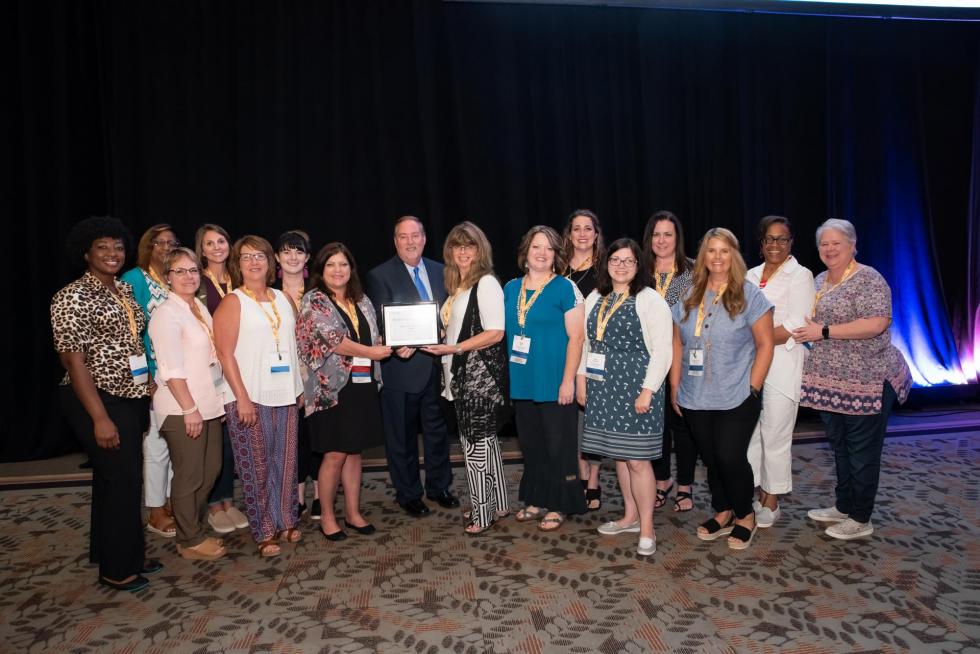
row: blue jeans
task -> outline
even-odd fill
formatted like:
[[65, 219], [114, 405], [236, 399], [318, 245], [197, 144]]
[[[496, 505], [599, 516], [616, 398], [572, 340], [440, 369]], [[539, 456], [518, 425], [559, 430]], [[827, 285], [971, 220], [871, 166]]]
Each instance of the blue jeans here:
[[865, 523], [870, 520], [879, 482], [881, 455], [888, 417], [896, 399], [896, 394], [891, 385], [885, 381], [882, 398], [882, 409], [879, 414], [858, 416], [829, 412], [820, 412], [829, 442], [834, 452], [837, 478], [836, 489], [836, 509], [858, 522]]

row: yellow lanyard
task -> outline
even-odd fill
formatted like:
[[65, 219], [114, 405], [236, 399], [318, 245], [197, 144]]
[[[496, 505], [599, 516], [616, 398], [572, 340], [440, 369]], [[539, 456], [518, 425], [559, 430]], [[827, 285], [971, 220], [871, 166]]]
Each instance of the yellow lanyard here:
[[451, 317], [451, 313], [452, 307], [456, 299], [462, 291], [459, 291], [448, 297], [441, 309], [441, 315], [443, 326], [447, 328]]
[[168, 286], [166, 282], [162, 279], [159, 276], [153, 268], [151, 264], [148, 268], [148, 274], [159, 287], [165, 291], [167, 290]]
[[241, 286], [243, 292], [257, 304], [260, 310], [269, 323], [276, 345], [276, 349], [278, 352], [280, 343], [279, 334], [279, 329], [282, 323], [282, 319], [276, 306], [274, 292], [272, 295], [271, 306], [274, 317], [268, 314], [253, 292], [245, 286]]
[[555, 276], [553, 273], [538, 289], [534, 291], [530, 299], [526, 299], [526, 285], [527, 279], [525, 275], [522, 279], [518, 301], [517, 313], [518, 323], [523, 332], [526, 321], [526, 316], [546, 286], [547, 286]]
[[672, 280], [676, 272], [676, 264], [673, 264], [671, 270], [667, 275], [664, 282], [661, 285], [660, 278], [661, 273], [657, 272], [654, 273], [655, 290], [664, 298], [666, 298], [666, 294]]
[[783, 263], [779, 265], [775, 271], [767, 278], [765, 278], [761, 275], [764, 273], [765, 268], [763, 265], [763, 269], [760, 273], [760, 279], [758, 287], [761, 289], [766, 287], [767, 283], [776, 276], [779, 272], [786, 264], [790, 260], [789, 256]]
[[356, 342], [360, 342], [359, 323], [359, 319], [357, 313], [355, 304], [347, 297], [345, 305], [335, 301], [335, 304], [351, 321], [354, 331], [352, 340]]
[[125, 301], [118, 292], [114, 292], [108, 289], [107, 290], [110, 296], [116, 304], [122, 308], [126, 314], [127, 319], [132, 337], [133, 337], [134, 341], [140, 342], [139, 333], [135, 312], [128, 302]]
[[215, 348], [214, 337], [212, 328], [207, 323], [204, 319], [197, 305], [196, 299], [192, 299], [190, 306], [191, 312], [204, 329], [211, 343], [212, 349], [213, 351]]
[[606, 328], [613, 314], [623, 305], [630, 295], [628, 289], [610, 308], [608, 313], [603, 314], [607, 306], [608, 296], [604, 296], [597, 315], [597, 329], [596, 338], [599, 342], [603, 340]]
[[212, 282], [220, 298], [222, 298], [226, 295], [226, 291], [222, 287], [222, 285], [216, 277], [210, 270], [206, 268], [204, 273]]
[[579, 266], [575, 268], [571, 268], [569, 265], [569, 270], [565, 276], [566, 278], [571, 279], [573, 273], [580, 272], [588, 269], [592, 264], [592, 259], [591, 254], [588, 259]]
[[[702, 326], [705, 319], [705, 310], [704, 295], [699, 305], [694, 334], [694, 336], [699, 338], [701, 336]], [[727, 283], [721, 286], [712, 302], [712, 307], [716, 306], [721, 299], [727, 287]]]
[[821, 290], [816, 292], [811, 317], [816, 315], [817, 304], [823, 296], [833, 291], [846, 281], [851, 276], [857, 271], [856, 265], [856, 261], [852, 259], [845, 270], [840, 281], [839, 281], [828, 288], [829, 282], [829, 271]]

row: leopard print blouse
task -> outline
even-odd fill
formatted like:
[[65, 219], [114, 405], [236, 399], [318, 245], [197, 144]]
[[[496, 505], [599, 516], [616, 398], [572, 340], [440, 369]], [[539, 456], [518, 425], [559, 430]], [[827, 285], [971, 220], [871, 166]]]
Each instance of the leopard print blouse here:
[[[85, 354], [85, 364], [92, 376], [97, 388], [111, 395], [127, 398], [138, 398], [149, 396], [148, 384], [135, 384], [130, 369], [129, 356], [145, 354], [142, 340], [133, 337], [126, 313], [112, 297], [109, 290], [89, 271], [54, 294], [50, 307], [50, 315], [55, 348], [58, 353], [80, 352]], [[146, 328], [146, 316], [133, 295], [132, 286], [116, 279], [115, 283], [120, 296], [133, 310], [139, 334]], [[71, 384], [67, 371], [61, 385]]]

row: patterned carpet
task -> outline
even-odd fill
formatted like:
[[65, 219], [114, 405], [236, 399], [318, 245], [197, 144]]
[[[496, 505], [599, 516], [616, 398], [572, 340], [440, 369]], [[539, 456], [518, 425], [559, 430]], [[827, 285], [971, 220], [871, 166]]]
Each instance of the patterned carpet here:
[[[95, 584], [96, 570], [87, 564], [88, 490], [72, 489], [5, 491], [0, 504], [0, 652], [495, 652], [799, 652], [980, 652], [980, 553], [977, 516], [979, 432], [949, 436], [888, 439], [874, 537], [866, 541], [834, 542], [805, 518], [805, 509], [826, 504], [832, 489], [831, 455], [824, 444], [795, 446], [796, 490], [784, 503], [783, 519], [772, 529], [760, 532], [749, 551], [730, 552], [723, 541], [702, 544], [693, 534], [707, 507], [702, 469], [696, 489], [697, 511], [685, 514], [657, 512], [658, 553], [648, 559], [635, 556], [635, 535], [600, 537], [594, 528], [619, 508], [612, 469], [602, 472], [607, 503], [600, 512], [571, 519], [559, 532], [547, 535], [510, 518], [478, 538], [464, 535], [459, 514], [436, 508], [431, 516], [415, 521], [396, 508], [384, 474], [371, 473], [364, 483], [367, 514], [380, 530], [370, 538], [354, 534], [344, 543], [327, 543], [307, 523], [303, 540], [276, 559], [259, 560], [245, 531], [230, 535], [228, 558], [212, 563], [187, 562], [174, 555], [172, 543], [150, 536], [148, 555], [162, 558], [168, 567], [137, 594], [114, 593]], [[507, 466], [515, 490], [521, 467]], [[456, 490], [466, 483], [458, 470]]]

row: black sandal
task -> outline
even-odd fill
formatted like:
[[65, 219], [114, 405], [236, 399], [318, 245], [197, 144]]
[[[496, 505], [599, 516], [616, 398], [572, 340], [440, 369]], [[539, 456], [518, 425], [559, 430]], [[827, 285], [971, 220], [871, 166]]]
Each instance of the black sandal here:
[[657, 489], [654, 507], [656, 509], [663, 507], [665, 505], [670, 493], [675, 488], [675, 483], [672, 481], [668, 487], [663, 489]]
[[735, 525], [730, 534], [730, 538], [735, 539], [735, 542], [729, 540], [728, 545], [730, 549], [737, 550], [747, 549], [750, 545], [753, 538], [757, 530], [758, 526], [754, 524], [751, 530], [741, 525]]
[[[673, 500], [674, 504], [674, 512], [686, 512], [691, 511], [694, 507], [693, 500], [693, 496], [691, 492], [677, 491]], [[680, 502], [685, 500], [689, 500], [692, 505], [688, 508], [680, 508]]]
[[[585, 499], [588, 512], [600, 510], [602, 505], [601, 498], [601, 488], [587, 488], [585, 494]], [[595, 506], [590, 505], [592, 502], [596, 502]]]
[[713, 517], [700, 525], [706, 529], [707, 533], [703, 534], [697, 531], [697, 537], [703, 541], [713, 541], [724, 536], [731, 534], [734, 528], [735, 518], [733, 512], [728, 522], [723, 526], [718, 523]]

